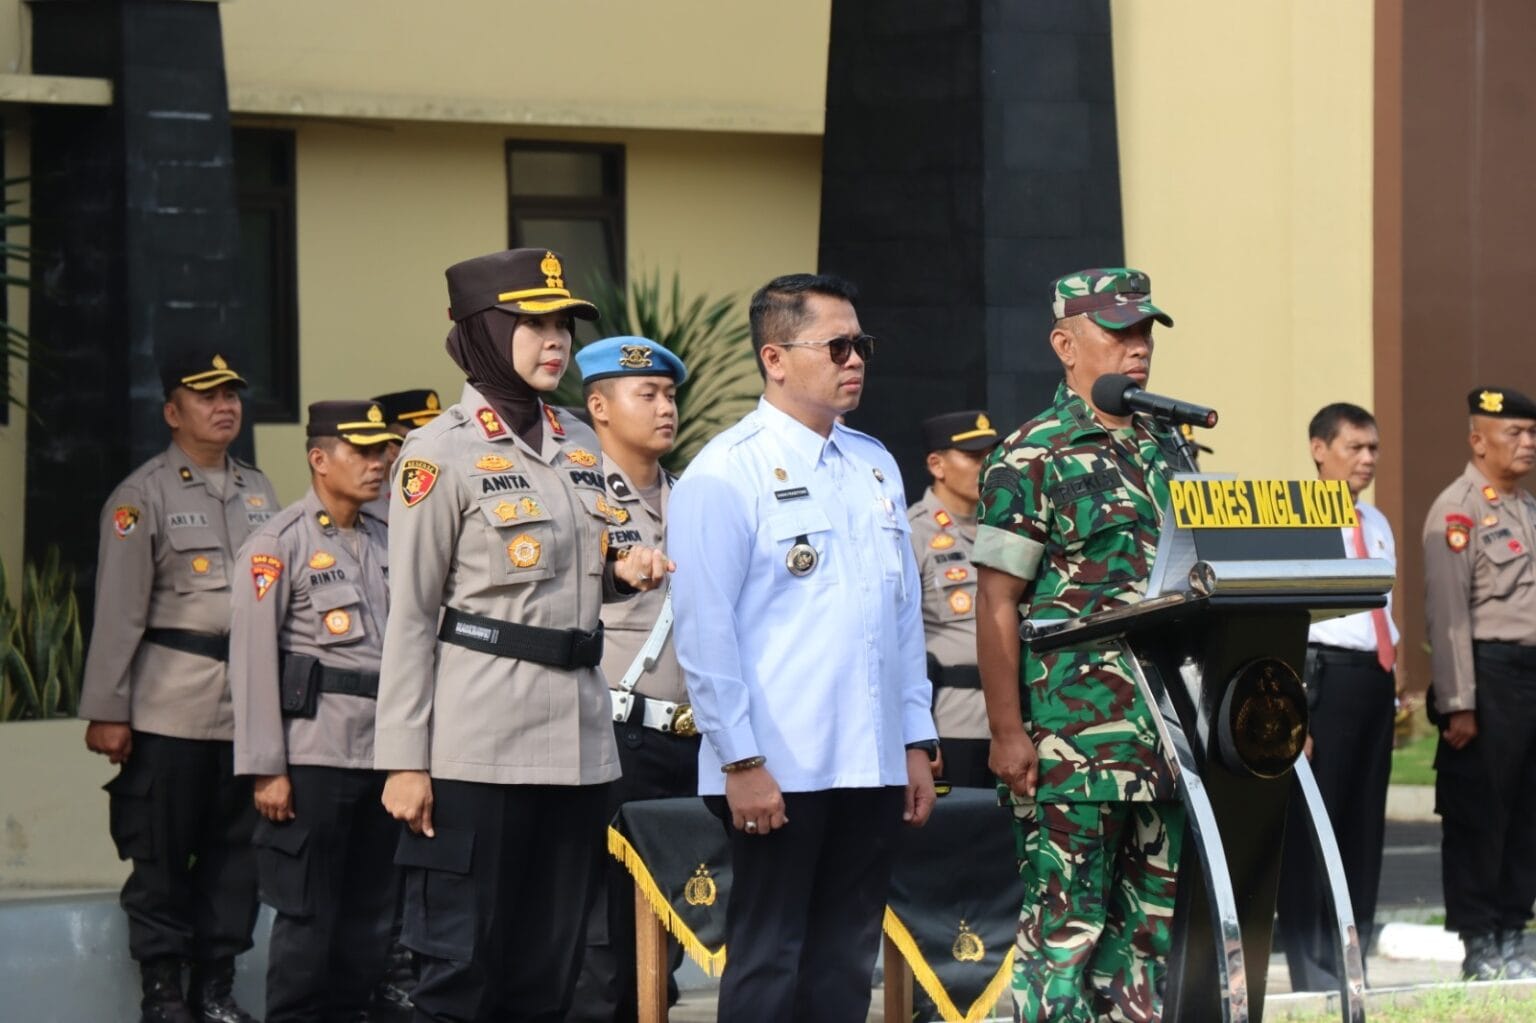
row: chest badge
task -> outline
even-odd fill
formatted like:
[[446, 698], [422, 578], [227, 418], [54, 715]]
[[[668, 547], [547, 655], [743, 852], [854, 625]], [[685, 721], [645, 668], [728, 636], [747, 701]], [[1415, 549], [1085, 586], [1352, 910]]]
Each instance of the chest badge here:
[[493, 510], [501, 522], [508, 522], [514, 520], [518, 517], [518, 511], [516, 506], [506, 501], [501, 501]]
[[422, 459], [407, 459], [400, 472], [399, 479], [404, 505], [411, 507], [421, 502], [430, 492], [438, 478], [438, 467], [435, 463]]
[[513, 466], [513, 462], [505, 457], [494, 454], [490, 454], [480, 457], [475, 463], [475, 468], [479, 470], [495, 472], [510, 470]]
[[1498, 521], [1498, 516], [1491, 513], [1482, 518], [1482, 525], [1485, 527], [1490, 527], [1496, 525]]
[[610, 504], [600, 497], [595, 504], [598, 511], [606, 516], [614, 523], [620, 525], [627, 523], [630, 517], [630, 513], [622, 507]]
[[779, 481], [787, 481], [788, 477], [787, 471], [781, 467], [776, 467], [773, 471], [774, 477]]
[[308, 562], [308, 566], [312, 569], [317, 570], [322, 570], [330, 568], [336, 564], [336, 559], [326, 551], [317, 551], [311, 557]]
[[141, 516], [140, 508], [129, 505], [122, 505], [114, 509], [113, 516], [114, 532], [119, 539], [124, 539], [134, 531]]
[[343, 635], [350, 631], [351, 625], [351, 619], [349, 613], [343, 609], [335, 609], [326, 613], [323, 620], [326, 630], [333, 635]]
[[953, 592], [948, 599], [949, 608], [956, 614], [965, 614], [971, 611], [973, 604], [970, 594], [961, 588]]
[[884, 483], [885, 477], [881, 469], [877, 467], [872, 470], [875, 479], [879, 482]]
[[789, 572], [796, 577], [802, 577], [808, 575], [816, 568], [818, 561], [818, 555], [815, 549], [808, 542], [808, 538], [804, 533], [795, 538], [795, 542], [789, 549], [786, 556], [786, 565]]
[[253, 508], [261, 508], [265, 506], [266, 500], [264, 496], [260, 495], [251, 495], [246, 498], [246, 503]]
[[202, 555], [198, 555], [193, 558], [191, 562], [191, 569], [193, 574], [201, 576], [208, 574], [211, 567], [210, 559]]
[[936, 550], [943, 550], [948, 549], [954, 546], [956, 541], [952, 535], [942, 533], [934, 536], [929, 543], [930, 548]]
[[511, 541], [507, 547], [508, 556], [512, 564], [518, 568], [530, 568], [537, 565], [541, 557], [541, 544], [531, 536], [527, 534], [520, 534]]
[[953, 582], [961, 582], [968, 578], [970, 572], [964, 567], [957, 566], [949, 568], [945, 572], [945, 578]]
[[578, 448], [567, 452], [567, 458], [572, 462], [578, 465], [589, 468], [595, 466], [598, 461], [597, 456], [588, 451]]

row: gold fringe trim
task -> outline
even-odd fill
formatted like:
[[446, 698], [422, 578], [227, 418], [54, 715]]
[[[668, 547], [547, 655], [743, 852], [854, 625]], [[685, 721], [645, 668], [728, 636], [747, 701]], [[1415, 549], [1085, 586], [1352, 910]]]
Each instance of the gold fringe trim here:
[[610, 826], [608, 830], [608, 851], [615, 859], [619, 860], [631, 875], [637, 888], [644, 896], [653, 913], [663, 922], [666, 928], [679, 942], [687, 953], [709, 977], [718, 977], [722, 975], [726, 960], [726, 947], [713, 951], [703, 944], [674, 910], [667, 897], [659, 888], [641, 857], [622, 834]]
[[974, 1023], [991, 1018], [993, 1009], [1010, 982], [1015, 950], [1010, 948], [1002, 963], [985, 990], [963, 1014], [927, 962], [910, 932], [888, 905], [884, 913], [883, 929], [888, 938], [897, 946], [912, 972], [914, 979], [933, 1000], [943, 1019], [951, 1023]]

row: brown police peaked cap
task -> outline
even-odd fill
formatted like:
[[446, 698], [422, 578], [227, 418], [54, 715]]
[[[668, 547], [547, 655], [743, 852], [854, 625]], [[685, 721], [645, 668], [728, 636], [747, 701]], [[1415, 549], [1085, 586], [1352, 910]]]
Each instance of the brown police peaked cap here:
[[329, 400], [312, 403], [308, 406], [307, 437], [338, 437], [356, 446], [363, 447], [401, 440], [398, 436], [388, 430], [383, 409], [377, 402], [356, 400]]
[[517, 314], [537, 315], [565, 311], [585, 320], [598, 320], [598, 311], [592, 303], [572, 296], [566, 281], [566, 267], [557, 253], [543, 248], [519, 248], [477, 257], [454, 264], [446, 270], [450, 302], [449, 317], [458, 322], [488, 308], [498, 308]]
[[942, 414], [925, 419], [921, 424], [926, 451], [940, 451], [950, 449], [972, 452], [991, 450], [1001, 439], [986, 413], [980, 410], [967, 410]]
[[204, 391], [226, 385], [238, 388], [248, 387], [247, 381], [236, 372], [222, 355], [205, 350], [188, 349], [166, 356], [160, 360], [160, 371], [164, 391], [167, 396], [177, 387], [183, 386], [195, 391]]

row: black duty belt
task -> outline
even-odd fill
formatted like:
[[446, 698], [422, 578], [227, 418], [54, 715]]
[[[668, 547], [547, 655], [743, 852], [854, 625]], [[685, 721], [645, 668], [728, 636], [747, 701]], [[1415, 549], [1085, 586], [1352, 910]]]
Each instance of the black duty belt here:
[[317, 671], [320, 692], [359, 696], [373, 699], [377, 698], [380, 673], [340, 669], [320, 664]]
[[978, 665], [966, 665], [942, 666], [941, 671], [941, 678], [936, 680], [938, 685], [944, 687], [962, 689], [980, 689], [982, 685]]
[[1381, 670], [1378, 652], [1374, 650], [1363, 650], [1320, 644], [1309, 644], [1308, 648], [1323, 660], [1345, 664], [1355, 667], [1367, 667]]
[[1536, 646], [1500, 641], [1474, 641], [1474, 656], [1485, 658], [1492, 662], [1526, 668], [1536, 668]]
[[529, 661], [569, 670], [580, 667], [595, 667], [600, 663], [603, 649], [603, 630], [601, 622], [595, 630], [551, 629], [509, 622], [450, 609], [446, 609], [438, 635], [442, 641], [491, 655]]
[[223, 662], [228, 660], [229, 641], [227, 634], [215, 634], [183, 629], [150, 627], [144, 630], [143, 640], [165, 647]]

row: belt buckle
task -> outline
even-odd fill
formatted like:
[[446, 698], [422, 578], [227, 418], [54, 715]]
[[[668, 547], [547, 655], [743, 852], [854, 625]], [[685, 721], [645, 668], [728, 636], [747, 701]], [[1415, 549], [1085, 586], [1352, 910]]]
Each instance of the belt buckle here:
[[679, 703], [674, 712], [671, 723], [671, 730], [673, 734], [682, 737], [694, 737], [700, 735], [693, 714], [691, 703]]

